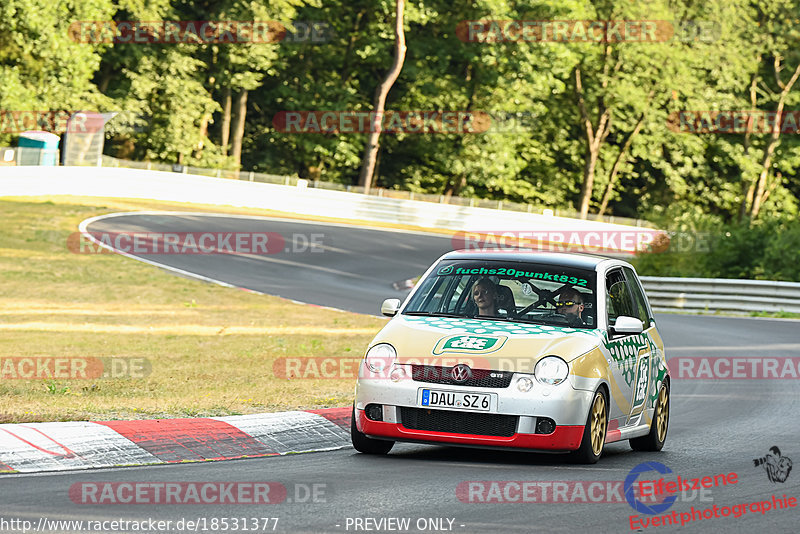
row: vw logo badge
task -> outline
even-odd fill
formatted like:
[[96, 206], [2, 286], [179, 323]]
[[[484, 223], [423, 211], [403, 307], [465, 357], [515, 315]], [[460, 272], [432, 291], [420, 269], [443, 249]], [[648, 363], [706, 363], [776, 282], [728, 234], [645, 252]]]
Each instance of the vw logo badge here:
[[453, 367], [450, 373], [451, 377], [454, 382], [460, 383], [464, 383], [472, 377], [472, 372], [470, 368], [465, 364], [458, 364]]

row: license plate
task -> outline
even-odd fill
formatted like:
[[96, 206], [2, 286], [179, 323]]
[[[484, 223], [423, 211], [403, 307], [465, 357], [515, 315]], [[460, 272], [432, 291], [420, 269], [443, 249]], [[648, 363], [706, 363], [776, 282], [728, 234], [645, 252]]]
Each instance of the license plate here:
[[491, 395], [480, 393], [470, 393], [422, 389], [421, 406], [451, 408], [462, 410], [479, 411], [491, 411]]

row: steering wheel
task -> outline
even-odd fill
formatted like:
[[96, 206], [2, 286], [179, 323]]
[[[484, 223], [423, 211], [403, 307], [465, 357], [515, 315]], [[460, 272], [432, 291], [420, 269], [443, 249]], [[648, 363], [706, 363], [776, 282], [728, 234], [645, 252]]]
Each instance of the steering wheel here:
[[538, 302], [534, 302], [516, 313], [517, 317], [522, 317], [533, 309], [534, 309], [537, 303]]
[[581, 317], [577, 316], [567, 316], [567, 315], [554, 312], [552, 316], [563, 318], [566, 323], [571, 327], [579, 327], [586, 326], [586, 324]]
[[[516, 310], [505, 308], [497, 308], [498, 316], [503, 317], [509, 318], [516, 319], [519, 317], [515, 311]], [[506, 311], [505, 312], [505, 316], [504, 316], [500, 314], [500, 310]]]

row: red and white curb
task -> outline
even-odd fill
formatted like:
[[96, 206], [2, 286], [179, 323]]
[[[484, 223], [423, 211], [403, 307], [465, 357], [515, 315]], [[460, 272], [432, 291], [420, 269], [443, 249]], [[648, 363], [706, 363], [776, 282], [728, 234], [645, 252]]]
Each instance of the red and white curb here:
[[221, 460], [340, 449], [350, 445], [349, 428], [352, 407], [330, 409], [206, 418], [117, 421], [0, 424], [0, 473], [22, 473], [139, 465]]

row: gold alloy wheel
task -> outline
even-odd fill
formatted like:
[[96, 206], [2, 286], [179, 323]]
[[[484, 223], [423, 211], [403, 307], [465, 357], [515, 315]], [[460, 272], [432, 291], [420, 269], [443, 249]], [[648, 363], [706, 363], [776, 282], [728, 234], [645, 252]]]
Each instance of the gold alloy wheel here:
[[658, 403], [657, 407], [658, 411], [658, 415], [656, 420], [658, 441], [663, 442], [666, 437], [669, 414], [669, 408], [667, 388], [664, 385], [661, 389], [658, 399]]
[[604, 394], [597, 392], [592, 408], [591, 423], [590, 431], [592, 450], [595, 456], [599, 456], [602, 451], [606, 435], [607, 424], [606, 411], [606, 404]]

